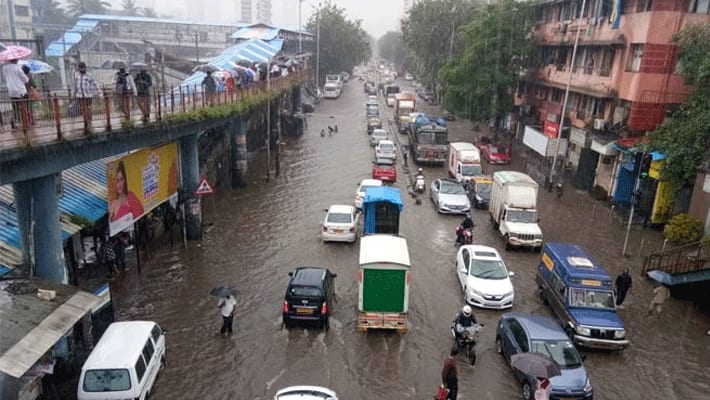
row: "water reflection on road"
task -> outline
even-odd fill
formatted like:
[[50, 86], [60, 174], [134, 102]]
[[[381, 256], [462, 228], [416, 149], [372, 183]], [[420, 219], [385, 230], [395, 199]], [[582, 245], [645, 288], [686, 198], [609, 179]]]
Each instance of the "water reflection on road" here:
[[[309, 132], [300, 138], [285, 140], [281, 177], [265, 182], [262, 158], [252, 161], [248, 187], [240, 192], [221, 187], [215, 199], [206, 199], [204, 221], [215, 224], [201, 242], [191, 242], [187, 249], [157, 249], [143, 268], [143, 274], [123, 282], [115, 295], [119, 319], [154, 319], [168, 329], [168, 366], [157, 382], [154, 399], [266, 399], [285, 386], [300, 384], [322, 385], [336, 390], [343, 399], [430, 399], [438, 385], [442, 360], [452, 344], [448, 326], [462, 303], [462, 293], [453, 272], [453, 230], [460, 218], [437, 215], [426, 196], [419, 206], [407, 195], [400, 228], [409, 245], [414, 273], [410, 310], [411, 329], [405, 336], [385, 333], [357, 333], [355, 325], [357, 302], [356, 280], [358, 244], [322, 244], [319, 234], [325, 208], [332, 204], [352, 204], [357, 182], [370, 175], [372, 152], [364, 127], [364, 94], [355, 80], [338, 100], [324, 101], [309, 118]], [[701, 399], [710, 391], [710, 359], [707, 355], [706, 319], [690, 305], [674, 301], [660, 318], [642, 317], [651, 287], [637, 275], [626, 309], [621, 311], [632, 341], [631, 347], [621, 354], [587, 353], [586, 361], [598, 399]], [[541, 191], [541, 224], [546, 240], [580, 242], [615, 273], [627, 263], [619, 257], [623, 230], [601, 207], [592, 216], [593, 202], [588, 196], [569, 189], [561, 201]], [[337, 300], [328, 333], [297, 328], [289, 331], [281, 328], [280, 307], [290, 269], [303, 265], [325, 266], [336, 272]], [[460, 398], [466, 399], [519, 399], [519, 388], [508, 366], [493, 350], [496, 322], [501, 311], [475, 311], [486, 324], [482, 333], [477, 367], [459, 363]], [[499, 248], [511, 270], [515, 271], [516, 311], [550, 314], [537, 298], [533, 276], [538, 254], [525, 251], [502, 252], [502, 240], [490, 226], [485, 211], [475, 211], [475, 242]], [[225, 339], [218, 334], [220, 319], [215, 299], [208, 296], [210, 288], [223, 284], [234, 285], [239, 293], [234, 335]], [[451, 124], [454, 139], [472, 140], [474, 134], [463, 121]], [[444, 168], [425, 168], [426, 180], [446, 174]], [[337, 123], [338, 133], [320, 138], [320, 130]], [[637, 247], [641, 235], [635, 232], [631, 244]], [[638, 261], [629, 259], [635, 269]], [[522, 160], [516, 155], [517, 168]]]

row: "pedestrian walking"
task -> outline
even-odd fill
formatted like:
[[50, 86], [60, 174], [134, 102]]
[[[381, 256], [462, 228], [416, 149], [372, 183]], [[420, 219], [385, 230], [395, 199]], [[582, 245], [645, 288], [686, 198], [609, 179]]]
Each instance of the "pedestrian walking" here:
[[149, 121], [151, 110], [150, 92], [153, 84], [151, 75], [147, 73], [146, 69], [141, 69], [135, 76], [134, 80], [139, 108], [141, 109], [143, 116], [143, 122]]
[[402, 145], [402, 151], [404, 167], [408, 165], [408, 146], [406, 145]]
[[449, 356], [445, 359], [442, 371], [442, 383], [449, 391], [448, 395], [447, 400], [457, 400], [458, 384], [456, 361], [455, 357], [458, 353], [458, 349], [454, 346], [451, 351]]
[[211, 71], [206, 71], [206, 75], [201, 84], [203, 86], [206, 99], [208, 105], [211, 105], [216, 91], [216, 82], [213, 76]]
[[615, 281], [616, 301], [616, 306], [619, 308], [623, 308], [623, 303], [626, 297], [626, 296], [632, 285], [632, 279], [629, 273], [629, 268], [625, 268], [623, 272], [617, 276]]
[[[79, 62], [77, 66], [77, 70], [74, 75], [74, 96], [75, 100], [69, 107], [69, 112], [70, 116], [77, 116], [80, 114], [84, 116], [86, 122], [90, 124], [92, 117], [92, 101], [94, 96], [100, 93], [98, 86], [95, 80], [87, 71], [87, 65], [83, 62]], [[71, 105], [73, 104], [78, 106]]]
[[13, 60], [9, 60], [7, 64], [2, 67], [2, 70], [10, 99], [13, 113], [13, 118], [11, 122], [11, 128], [16, 129], [23, 119], [22, 112], [22, 105], [28, 97], [27, 94], [28, 94], [26, 84], [28, 83], [29, 79], [18, 64], [18, 59]]
[[537, 380], [536, 389], [534, 395], [534, 400], [550, 400], [551, 384], [549, 379], [542, 377], [538, 377]]
[[219, 307], [223, 322], [220, 332], [222, 335], [231, 334], [233, 333], [233, 317], [235, 309], [236, 304], [236, 300], [232, 295], [228, 295], [219, 300], [218, 306]]
[[115, 93], [117, 97], [117, 101], [119, 108], [124, 114], [127, 119], [130, 118], [131, 100], [132, 96], [137, 93], [135, 82], [132, 76], [124, 68], [120, 68], [116, 74], [115, 83]]
[[22, 70], [28, 78], [28, 82], [26, 84], [27, 95], [26, 98], [27, 98], [25, 110], [26, 115], [25, 116], [28, 126], [34, 126], [35, 124], [33, 113], [33, 102], [39, 100], [39, 95], [36, 89], [37, 86], [31, 73], [30, 68], [26, 65], [22, 65]]
[[122, 233], [115, 239], [114, 248], [115, 255], [116, 259], [116, 267], [118, 271], [126, 271], [126, 249], [128, 246], [128, 242], [127, 235]]
[[659, 284], [653, 291], [654, 295], [647, 311], [647, 315], [651, 315], [654, 310], [659, 314], [662, 312], [662, 307], [665, 302], [670, 296], [670, 291], [668, 287], [663, 284]]

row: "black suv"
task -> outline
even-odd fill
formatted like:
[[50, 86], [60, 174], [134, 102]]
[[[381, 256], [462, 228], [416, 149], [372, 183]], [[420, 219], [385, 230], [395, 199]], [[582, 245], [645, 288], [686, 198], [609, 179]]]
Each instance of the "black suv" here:
[[315, 321], [321, 329], [327, 329], [329, 325], [329, 317], [331, 313], [334, 295], [334, 279], [337, 275], [324, 268], [316, 267], [299, 267], [293, 272], [289, 272], [290, 281], [286, 291], [285, 298], [282, 308], [283, 322], [287, 328], [292, 326], [295, 321]]

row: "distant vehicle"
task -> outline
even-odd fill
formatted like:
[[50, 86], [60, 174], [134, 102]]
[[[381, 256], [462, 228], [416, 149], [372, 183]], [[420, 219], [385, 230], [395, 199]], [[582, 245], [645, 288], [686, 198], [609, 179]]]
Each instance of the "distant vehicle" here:
[[464, 186], [467, 190], [467, 194], [471, 203], [474, 208], [483, 209], [488, 209], [493, 182], [492, 176], [480, 176], [476, 176]]
[[396, 85], [386, 85], [384, 88], [384, 96], [387, 97], [391, 94], [395, 94], [400, 93], [400, 87]]
[[482, 308], [499, 309], [512, 308], [514, 299], [514, 290], [510, 278], [514, 273], [508, 271], [504, 262], [497, 250], [491, 247], [476, 245], [464, 245], [459, 248], [456, 258], [456, 273], [464, 294], [464, 300], [468, 304]]
[[510, 163], [510, 156], [508, 148], [493, 144], [479, 144], [479, 148], [482, 156], [489, 164], [497, 164], [502, 165]]
[[329, 99], [335, 99], [339, 98], [341, 94], [341, 90], [339, 85], [333, 82], [329, 82], [324, 85], [323, 90], [323, 97]]
[[470, 211], [470, 202], [461, 183], [450, 179], [438, 179], [431, 183], [430, 192], [430, 196], [439, 213], [464, 214]]
[[446, 121], [453, 121], [455, 120], [455, 116], [454, 113], [447, 111], [445, 112], [444, 112], [443, 116]]
[[356, 208], [362, 208], [362, 201], [365, 197], [367, 189], [371, 187], [379, 187], [383, 186], [383, 182], [381, 180], [373, 179], [364, 179], [359, 184], [355, 194], [355, 199], [354, 203]]
[[350, 74], [346, 72], [342, 72], [341, 74], [343, 81], [344, 82], [348, 82], [350, 78]]
[[481, 157], [479, 149], [471, 143], [463, 142], [450, 142], [448, 152], [448, 169], [449, 175], [459, 182], [464, 182], [470, 180], [475, 176], [482, 175], [481, 161]]
[[367, 133], [370, 134], [376, 129], [381, 129], [382, 127], [382, 122], [380, 118], [376, 116], [372, 116], [367, 118]]
[[378, 102], [377, 99], [373, 99], [369, 98], [366, 101], [366, 107], [373, 106], [378, 106]]
[[389, 94], [386, 99], [386, 103], [388, 107], [394, 107], [395, 103], [395, 94]]
[[314, 386], [295, 386], [282, 389], [277, 392], [273, 400], [338, 400], [337, 394], [333, 391], [324, 387]]
[[543, 245], [543, 234], [538, 224], [539, 216], [536, 208], [539, 185], [529, 175], [516, 171], [498, 171], [493, 174], [494, 183], [492, 188], [489, 209], [489, 213], [494, 226], [504, 238], [506, 251], [513, 246], [526, 247], [540, 250]]
[[370, 138], [370, 142], [372, 146], [376, 146], [382, 140], [388, 140], [389, 136], [388, 132], [384, 129], [374, 129]]
[[396, 148], [394, 143], [390, 140], [380, 140], [375, 148], [375, 156], [378, 158], [387, 158], [396, 159]]
[[326, 84], [331, 82], [337, 84], [342, 90], [343, 80], [340, 74], [334, 74], [332, 75], [326, 75], [325, 82]]
[[355, 242], [357, 238], [358, 213], [354, 206], [342, 205], [331, 205], [328, 209], [322, 227], [322, 240], [325, 242], [336, 241]]
[[[583, 364], [583, 360], [572, 343], [564, 332], [555, 321], [546, 316], [513, 312], [502, 315], [497, 326], [495, 344], [495, 349], [509, 364], [513, 355], [528, 352], [540, 353], [553, 359], [559, 365], [562, 375], [550, 378], [551, 388], [550, 399], [590, 400], [593, 398], [593, 389], [587, 372]], [[533, 399], [537, 381], [537, 377], [524, 374], [513, 368], [513, 372], [521, 387], [521, 399]]]
[[440, 124], [438, 120], [430, 120], [426, 115], [419, 115], [414, 117], [410, 117], [409, 129], [404, 130], [409, 136], [409, 142], [412, 149], [412, 158], [418, 163], [433, 163], [442, 164], [447, 161], [447, 155], [449, 145], [448, 136], [448, 128]]
[[412, 74], [408, 73], [406, 74], [405, 75], [405, 80], [408, 81], [412, 81], [414, 78]]
[[377, 105], [370, 104], [366, 105], [366, 115], [368, 118], [373, 117], [379, 117], [379, 106]]
[[395, 161], [391, 159], [387, 158], [378, 158], [373, 162], [372, 173], [372, 178], [381, 180], [384, 182], [389, 182], [393, 183], [396, 182], [397, 176]]
[[370, 90], [372, 90], [376, 95], [376, 84], [373, 82], [368, 80], [364, 83], [363, 88], [365, 92], [366, 93], [370, 94]]
[[398, 93], [395, 95], [394, 116], [396, 124], [400, 133], [406, 132], [409, 127], [410, 119], [409, 115], [416, 111], [416, 99], [412, 93]]
[[316, 322], [320, 329], [329, 329], [329, 318], [332, 309], [335, 290], [334, 279], [338, 276], [325, 268], [317, 267], [300, 267], [288, 274], [290, 278], [282, 307], [282, 316], [284, 325], [289, 329], [296, 321], [311, 322]]

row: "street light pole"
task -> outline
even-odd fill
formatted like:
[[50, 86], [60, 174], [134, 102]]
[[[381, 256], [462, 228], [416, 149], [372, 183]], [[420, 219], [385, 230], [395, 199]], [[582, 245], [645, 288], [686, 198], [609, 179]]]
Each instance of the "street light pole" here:
[[266, 120], [267, 128], [267, 138], [266, 142], [267, 154], [266, 179], [268, 182], [270, 179], [270, 173], [271, 151], [271, 90], [270, 92], [271, 87], [270, 83], [271, 81], [270, 77], [271, 73], [271, 57], [268, 61], [267, 74], [267, 122]]
[[568, 79], [565, 90], [565, 94], [561, 111], [559, 127], [558, 129], [554, 155], [549, 177], [549, 189], [551, 190], [555, 176], [556, 165], [560, 146], [562, 132], [567, 110], [567, 106], [576, 57], [578, 46], [581, 30], [580, 24], [582, 23], [586, 4], [586, 0], [582, 0], [582, 3], [578, 20], [578, 23], [570, 66]]
[[316, 86], [318, 90], [320, 86], [319, 75], [320, 53], [320, 9], [318, 9], [317, 16], [317, 20], [316, 45], [317, 45], [316, 52]]
[[303, 53], [302, 52], [302, 18], [301, 20], [302, 14], [302, 4], [304, 0], [299, 0], [299, 18], [298, 16], [299, 22], [299, 54]]

